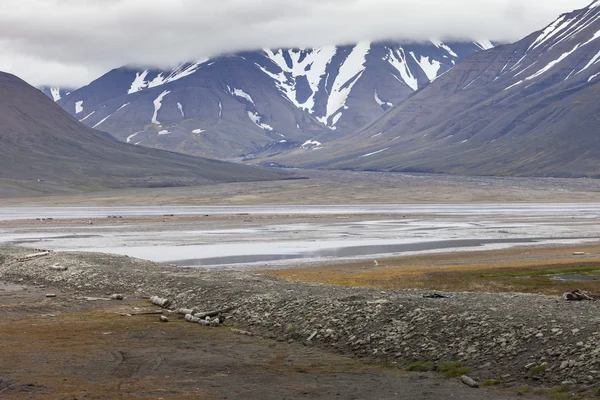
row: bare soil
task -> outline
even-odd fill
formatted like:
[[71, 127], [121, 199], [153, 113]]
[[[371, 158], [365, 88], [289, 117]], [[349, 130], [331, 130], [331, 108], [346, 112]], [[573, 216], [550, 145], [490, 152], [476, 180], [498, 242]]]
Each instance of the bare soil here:
[[61, 194], [59, 190], [54, 190], [51, 183], [38, 184], [29, 182], [20, 195], [18, 191], [9, 189], [16, 183], [0, 181], [0, 205], [41, 205], [50, 206], [87, 205], [121, 206], [128, 205], [241, 205], [273, 204], [284, 205], [403, 203], [519, 202], [588, 202], [600, 200], [600, 180], [586, 179], [467, 177], [447, 175], [305, 170], [292, 170], [295, 176], [310, 179], [276, 181], [217, 184], [194, 187], [179, 187], [93, 191], [82, 189], [71, 188], [69, 194]]
[[[408, 373], [401, 370], [363, 362], [353, 358], [298, 344], [234, 334], [229, 327], [203, 328], [196, 324], [188, 324], [174, 314], [165, 313], [171, 320], [167, 323], [158, 322], [158, 315], [136, 315], [129, 317], [120, 315], [156, 310], [144, 299], [128, 298], [123, 301], [85, 300], [80, 293], [52, 288], [0, 283], [0, 397], [10, 399], [105, 399], [109, 398], [176, 399], [430, 399], [450, 398], [471, 399], [505, 399], [512, 398], [506, 391], [483, 389], [474, 390], [433, 373]], [[57, 298], [46, 298], [47, 293], [57, 293]], [[107, 298], [101, 292], [98, 297]]]

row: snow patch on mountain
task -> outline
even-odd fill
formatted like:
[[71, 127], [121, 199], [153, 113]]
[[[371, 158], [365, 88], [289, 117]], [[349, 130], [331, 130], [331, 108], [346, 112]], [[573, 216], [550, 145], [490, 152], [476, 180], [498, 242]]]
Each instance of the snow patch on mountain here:
[[91, 128], [95, 128], [94, 129], [100, 126], [101, 125], [112, 116], [112, 115], [113, 114], [109, 115], [100, 121]]
[[143, 88], [147, 87], [147, 83], [145, 79], [150, 71], [146, 70], [145, 71], [136, 73], [136, 76], [130, 87], [129, 91], [128, 89], [128, 94], [132, 94], [142, 90]]
[[374, 98], [378, 105], [383, 106], [385, 105], [391, 107], [394, 105], [392, 103], [381, 100], [378, 94], [378, 92], [376, 89], [374, 93]]
[[75, 104], [75, 114], [79, 114], [79, 113], [83, 112], [83, 100], [79, 101], [78, 100]]
[[151, 72], [148, 70], [136, 73], [136, 76], [127, 94], [132, 94], [148, 88], [154, 88], [168, 83], [173, 82], [193, 74], [208, 60], [201, 60], [191, 63], [184, 63], [168, 72], [166, 71], [158, 73], [150, 82], [146, 79]]
[[91, 113], [87, 115], [82, 119], [78, 120], [81, 122], [85, 121], [86, 120], [90, 117], [95, 114], [95, 111], [92, 111]]
[[318, 141], [314, 140], [309, 140], [307, 141], [301, 145], [301, 148], [306, 149], [315, 149], [320, 148], [322, 147], [322, 143]]
[[164, 91], [153, 101], [154, 107], [154, 113], [151, 121], [153, 124], [160, 125], [160, 123], [157, 118], [158, 118], [158, 113], [162, 106], [162, 102], [165, 96], [166, 96], [171, 92], [169, 91]]
[[51, 89], [50, 87], [50, 91], [52, 98], [55, 102], [59, 101], [62, 97], [60, 93], [60, 88], [55, 87], [52, 87]]
[[[299, 108], [309, 111], [314, 114], [315, 96], [318, 91], [323, 77], [326, 73], [327, 67], [337, 52], [336, 46], [324, 46], [311, 50], [302, 49], [292, 50], [279, 50], [275, 51], [267, 49], [263, 50], [267, 56], [278, 68], [281, 72], [275, 73], [271, 72], [263, 66], [257, 65], [261, 70], [275, 80], [278, 87], [291, 102]], [[307, 81], [312, 93], [307, 99], [301, 102], [297, 99], [296, 82], [299, 77], [306, 77]], [[286, 56], [291, 62], [291, 67], [286, 60]]]
[[130, 143], [133, 139], [134, 138], [139, 134], [143, 132], [140, 131], [139, 132], [135, 132], [135, 133], [131, 135], [126, 138], [126, 143]]
[[459, 56], [448, 46], [441, 41], [439, 40], [433, 40], [433, 39], [429, 41], [435, 46], [444, 50], [450, 55], [453, 57], [458, 58]]
[[438, 77], [438, 73], [441, 67], [441, 63], [439, 61], [432, 59], [430, 61], [430, 57], [421, 56], [418, 60], [413, 51], [410, 53], [413, 58], [419, 65], [426, 75], [430, 81], [434, 81]]
[[398, 72], [400, 75], [400, 77], [394, 75], [398, 81], [404, 83], [410, 87], [414, 91], [418, 90], [418, 82], [417, 78], [413, 75], [408, 65], [404, 49], [401, 47], [397, 49], [389, 49], [387, 54], [384, 60], [389, 62]]
[[363, 158], [372, 156], [383, 152], [389, 149], [390, 148], [386, 148], [384, 149], [370, 153], [359, 156], [359, 158]]
[[130, 104], [132, 103], [129, 102], [127, 103], [126, 103], [119, 107], [120, 108], [116, 110], [119, 111], [123, 109], [129, 105]]
[[[329, 118], [334, 115], [342, 108], [346, 108], [346, 102], [354, 85], [365, 70], [366, 57], [371, 49], [371, 42], [361, 42], [355, 46], [345, 61], [341, 66], [333, 84], [328, 100], [325, 116], [318, 118], [323, 124], [328, 125]], [[335, 122], [330, 125], [335, 127]]]
[[183, 119], [185, 119], [185, 113], [183, 107], [183, 105], [179, 102], [177, 102], [177, 106], [181, 114]]
[[495, 47], [489, 40], [481, 40], [477, 41], [474, 41], [473, 43], [483, 50], [487, 50], [491, 49]]
[[269, 125], [261, 122], [262, 118], [258, 113], [254, 113], [248, 110], [247, 114], [248, 116], [258, 127], [267, 131], [273, 131], [273, 128]]
[[251, 96], [247, 93], [240, 89], [234, 88], [230, 88], [228, 87], [230, 94], [237, 97], [242, 98], [246, 100], [250, 103], [254, 105], [255, 105], [254, 101]]

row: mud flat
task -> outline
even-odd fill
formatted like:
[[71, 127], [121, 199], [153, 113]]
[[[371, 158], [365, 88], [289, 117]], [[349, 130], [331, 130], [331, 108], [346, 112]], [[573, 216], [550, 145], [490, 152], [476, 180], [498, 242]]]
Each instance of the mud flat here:
[[[0, 280], [32, 285], [47, 285], [64, 291], [67, 305], [70, 294], [84, 296], [121, 292], [132, 298], [144, 299], [154, 294], [171, 299], [174, 307], [187, 307], [205, 311], [232, 307], [226, 323], [260, 336], [286, 342], [295, 349], [316, 350], [357, 357], [369, 362], [383, 363], [394, 370], [398, 367], [424, 370], [440, 368], [450, 375], [467, 374], [483, 383], [499, 384], [501, 392], [483, 392], [470, 389], [463, 395], [463, 387], [453, 387], [455, 397], [466, 398], [472, 392], [478, 398], [501, 398], [510, 392], [509, 398], [520, 392], [536, 391], [538, 387], [551, 387], [542, 393], [577, 393], [591, 396], [597, 391], [600, 379], [600, 304], [593, 302], [567, 302], [556, 296], [506, 293], [452, 293], [453, 298], [437, 299], [424, 298], [425, 291], [365, 289], [286, 281], [249, 271], [176, 268], [126, 257], [92, 253], [55, 253], [22, 263], [14, 261], [31, 250], [15, 247], [0, 248]], [[423, 392], [399, 393], [406, 398], [440, 398], [435, 385], [426, 385], [434, 394], [425, 396]], [[66, 266], [65, 272], [49, 268], [55, 265]], [[440, 387], [457, 382], [441, 380]], [[197, 350], [196, 346], [185, 347], [191, 354]], [[391, 398], [384, 394], [370, 398]]]

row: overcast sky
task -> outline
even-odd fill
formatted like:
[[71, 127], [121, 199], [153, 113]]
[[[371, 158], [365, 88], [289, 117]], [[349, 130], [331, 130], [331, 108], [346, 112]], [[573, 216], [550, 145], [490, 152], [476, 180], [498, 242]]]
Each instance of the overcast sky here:
[[544, 27], [563, 13], [588, 5], [593, 0], [1, 0], [0, 5], [0, 70], [16, 74], [34, 85], [55, 85], [77, 87], [86, 84], [111, 69], [126, 64], [157, 66], [168, 66], [180, 61], [199, 59], [216, 54], [267, 47], [306, 47], [327, 44], [343, 44], [364, 40], [393, 39], [417, 41], [432, 38], [466, 38], [514, 41]]

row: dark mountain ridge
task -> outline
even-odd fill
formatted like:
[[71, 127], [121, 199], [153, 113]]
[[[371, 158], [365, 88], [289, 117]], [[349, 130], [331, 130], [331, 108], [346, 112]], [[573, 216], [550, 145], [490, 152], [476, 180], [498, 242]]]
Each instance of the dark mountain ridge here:
[[0, 118], [2, 122], [0, 129], [0, 178], [27, 181], [43, 180], [47, 183], [57, 182], [90, 187], [159, 186], [190, 185], [223, 182], [277, 179], [281, 176], [272, 172], [254, 168], [128, 145], [115, 140], [104, 133], [92, 130], [79, 122], [42, 93], [13, 75], [0, 72]]

